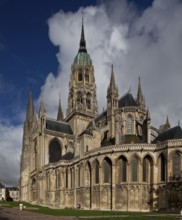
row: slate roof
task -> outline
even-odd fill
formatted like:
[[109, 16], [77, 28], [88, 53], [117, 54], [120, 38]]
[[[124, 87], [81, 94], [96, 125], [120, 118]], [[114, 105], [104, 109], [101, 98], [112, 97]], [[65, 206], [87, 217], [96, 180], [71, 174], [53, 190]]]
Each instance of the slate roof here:
[[182, 130], [180, 126], [176, 126], [176, 127], [171, 128], [158, 135], [158, 137], [154, 140], [154, 144], [155, 143], [168, 140], [178, 139], [182, 139]]
[[46, 129], [53, 131], [59, 132], [67, 134], [73, 135], [73, 132], [69, 123], [62, 121], [57, 121], [50, 119], [46, 119]]
[[119, 99], [119, 108], [133, 106], [131, 107], [135, 106], [133, 107], [137, 106], [137, 104], [131, 93], [128, 93], [126, 94], [122, 97]]
[[142, 139], [138, 136], [134, 135], [125, 135], [124, 138], [124, 142], [125, 144], [134, 143], [143, 143]]
[[6, 187], [0, 182], [0, 187], [1, 189]]
[[107, 116], [107, 111], [106, 110], [104, 111], [99, 115], [95, 118], [95, 123], [99, 122], [100, 120]]
[[[92, 135], [91, 129], [92, 127], [92, 121], [90, 121], [87, 127], [80, 135], [81, 137], [81, 135], [86, 134]], [[104, 111], [94, 119], [95, 123], [97, 123], [101, 120], [107, 116], [107, 111]]]
[[107, 147], [105, 146], [115, 145], [115, 138], [114, 138], [107, 140], [103, 140], [101, 144], [101, 147]]
[[65, 155], [63, 155], [62, 159], [66, 160], [70, 160], [74, 158], [74, 154], [70, 152], [66, 153]]

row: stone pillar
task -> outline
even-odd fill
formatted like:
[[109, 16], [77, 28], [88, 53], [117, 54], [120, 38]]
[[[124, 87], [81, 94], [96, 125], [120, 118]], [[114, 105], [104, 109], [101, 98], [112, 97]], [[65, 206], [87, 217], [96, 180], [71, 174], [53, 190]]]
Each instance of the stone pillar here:
[[74, 207], [76, 207], [77, 199], [76, 193], [77, 181], [77, 176], [78, 178], [77, 172], [77, 168], [75, 165], [74, 170]]
[[112, 204], [111, 209], [114, 210], [115, 210], [116, 204], [116, 166], [114, 163], [112, 166], [112, 179], [111, 184], [112, 184], [111, 188], [112, 192], [111, 191], [112, 199], [111, 197], [112, 201]]

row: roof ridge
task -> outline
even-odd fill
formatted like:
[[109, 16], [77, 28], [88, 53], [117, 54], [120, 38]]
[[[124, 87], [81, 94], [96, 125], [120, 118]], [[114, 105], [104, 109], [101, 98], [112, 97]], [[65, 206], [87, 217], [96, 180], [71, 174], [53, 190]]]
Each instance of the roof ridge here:
[[71, 125], [69, 123], [62, 120], [60, 121], [55, 120], [57, 119], [48, 118], [47, 116], [46, 120], [52, 121], [58, 123], [58, 124], [62, 124]]

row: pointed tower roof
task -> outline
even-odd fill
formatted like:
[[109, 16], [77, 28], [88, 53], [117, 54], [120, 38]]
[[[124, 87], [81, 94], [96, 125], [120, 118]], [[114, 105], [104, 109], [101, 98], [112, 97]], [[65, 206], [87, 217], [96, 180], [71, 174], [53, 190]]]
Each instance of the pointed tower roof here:
[[143, 98], [143, 95], [141, 85], [141, 81], [139, 76], [138, 81], [138, 86], [137, 99]]
[[168, 117], [167, 115], [166, 121], [166, 125], [169, 129], [171, 127], [169, 121]]
[[45, 109], [44, 104], [42, 96], [40, 100], [39, 114], [39, 119], [40, 117], [40, 116], [45, 114]]
[[73, 65], [79, 67], [77, 66], [81, 67], [85, 66], [87, 67], [92, 66], [92, 61], [89, 54], [87, 53], [86, 44], [85, 36], [84, 32], [84, 28], [83, 15], [82, 18], [82, 22], [81, 33], [80, 44], [79, 48], [78, 53], [75, 58], [73, 64]]
[[64, 118], [61, 106], [61, 98], [59, 98], [58, 112], [57, 117], [57, 121], [60, 121], [64, 119]]
[[151, 120], [150, 112], [149, 111], [149, 107], [147, 110], [147, 120]]
[[116, 89], [117, 90], [116, 84], [115, 81], [114, 71], [113, 68], [114, 70], [113, 65], [112, 63], [111, 67], [111, 71], [110, 82], [108, 88], [108, 93], [111, 92], [112, 89]]
[[82, 13], [82, 25], [81, 32], [80, 45], [79, 52], [86, 52], [87, 53], [86, 47], [86, 43], [84, 33], [84, 24], [83, 11]]
[[29, 89], [28, 105], [27, 109], [26, 120], [31, 121], [33, 120], [34, 116], [34, 109], [32, 95], [31, 89]]
[[113, 63], [111, 66], [111, 74], [110, 83], [110, 87], [114, 87], [115, 88], [116, 87], [115, 80], [114, 72], [113, 67]]
[[139, 76], [138, 83], [138, 89], [137, 96], [137, 100], [136, 100], [138, 105], [143, 108], [145, 108], [145, 99], [142, 92], [141, 83], [140, 77]]

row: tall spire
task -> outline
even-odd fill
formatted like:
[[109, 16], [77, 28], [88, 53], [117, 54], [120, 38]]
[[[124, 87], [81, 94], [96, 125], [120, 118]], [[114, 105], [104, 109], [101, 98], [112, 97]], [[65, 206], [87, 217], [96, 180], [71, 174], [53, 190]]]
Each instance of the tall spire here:
[[31, 89], [29, 89], [29, 93], [28, 104], [27, 109], [26, 120], [25, 124], [26, 123], [28, 124], [26, 125], [28, 129], [30, 129], [34, 127], [34, 129], [37, 125], [37, 121], [36, 114], [34, 108], [33, 102]]
[[115, 88], [116, 87], [115, 80], [114, 72], [113, 67], [113, 63], [111, 66], [111, 74], [110, 83], [110, 87], [114, 87]]
[[60, 121], [64, 119], [64, 118], [61, 106], [61, 98], [59, 98], [59, 104], [58, 108], [57, 121]]
[[139, 77], [138, 81], [139, 79], [138, 83], [138, 87], [137, 100], [136, 98], [137, 103], [139, 106], [140, 107], [144, 109], [145, 109], [145, 99], [142, 92], [141, 84], [140, 77]]
[[42, 115], [46, 114], [45, 113], [45, 109], [43, 99], [41, 96], [40, 103], [39, 114], [39, 119], [41, 116]]
[[28, 104], [27, 111], [26, 120], [31, 121], [33, 121], [34, 115], [34, 108], [33, 104], [32, 95], [31, 89], [29, 89], [29, 93]]
[[166, 127], [168, 128], [172, 127], [170, 125], [168, 116], [167, 115], [166, 122]]
[[86, 52], [87, 53], [86, 47], [86, 43], [84, 33], [84, 15], [83, 17], [84, 14], [82, 9], [82, 25], [81, 32], [80, 45], [79, 52]]

